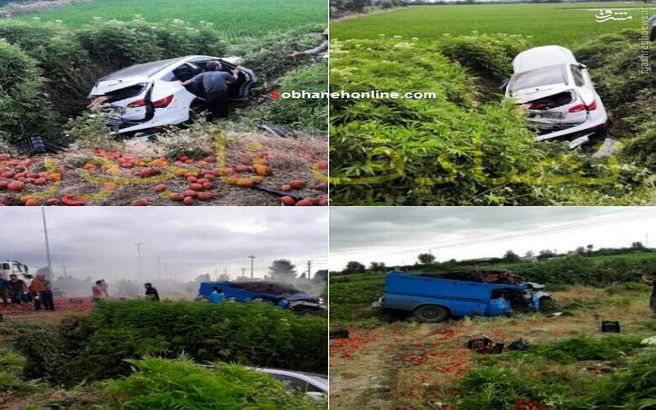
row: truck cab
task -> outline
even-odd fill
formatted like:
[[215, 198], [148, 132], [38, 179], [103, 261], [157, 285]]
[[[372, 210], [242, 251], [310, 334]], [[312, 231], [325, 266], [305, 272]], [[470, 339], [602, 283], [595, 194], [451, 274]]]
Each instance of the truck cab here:
[[0, 262], [0, 278], [8, 280], [10, 275], [14, 274], [20, 277], [23, 277], [28, 274], [29, 269], [26, 265], [14, 260], [8, 260]]
[[539, 311], [540, 301], [552, 297], [544, 290], [544, 286], [533, 283], [524, 283], [510, 271], [499, 269], [488, 269], [414, 274], [396, 271], [388, 273], [385, 283], [384, 296], [373, 306], [389, 309], [412, 312], [418, 321], [430, 323], [442, 322], [452, 317], [481, 315], [486, 316], [495, 316], [502, 315], [515, 311]]

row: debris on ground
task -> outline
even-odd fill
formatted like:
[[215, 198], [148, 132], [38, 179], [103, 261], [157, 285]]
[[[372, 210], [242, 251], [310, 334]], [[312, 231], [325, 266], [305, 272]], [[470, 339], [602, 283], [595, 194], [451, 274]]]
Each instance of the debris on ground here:
[[611, 321], [605, 320], [607, 321], [602, 321], [601, 328], [601, 332], [606, 333], [620, 333], [621, 329], [619, 321]]

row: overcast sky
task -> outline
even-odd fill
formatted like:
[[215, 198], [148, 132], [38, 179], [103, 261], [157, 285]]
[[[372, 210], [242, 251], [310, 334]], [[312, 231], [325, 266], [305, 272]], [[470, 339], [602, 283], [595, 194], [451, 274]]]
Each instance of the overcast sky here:
[[384, 262], [389, 266], [412, 264], [419, 253], [432, 252], [439, 261], [485, 257], [500, 257], [509, 249], [521, 255], [530, 250], [536, 253], [544, 249], [554, 249], [561, 252], [592, 244], [597, 248], [629, 246], [633, 241], [645, 242], [648, 233], [650, 246], [656, 244], [656, 208], [622, 207], [378, 207], [374, 208], [332, 207], [330, 215], [330, 237], [331, 255], [330, 266], [332, 270], [341, 270], [348, 261], [356, 260], [367, 265], [374, 260]]
[[[164, 274], [166, 263], [170, 273], [180, 280], [189, 280], [202, 273], [223, 273], [225, 268], [234, 277], [241, 273], [242, 266], [250, 268], [248, 255], [255, 254], [255, 276], [262, 276], [272, 260], [284, 258], [292, 260], [299, 272], [304, 271], [307, 258], [313, 260], [312, 270], [328, 268], [328, 208], [238, 207], [47, 207], [46, 213], [54, 274], [60, 274], [65, 264], [69, 274], [81, 278], [89, 276], [113, 279], [127, 277], [137, 279], [138, 263], [136, 242], [141, 242], [143, 280], [157, 278], [157, 256], [161, 256], [160, 275]], [[0, 211], [2, 230], [0, 237], [0, 260], [15, 259], [27, 264], [32, 271], [47, 264], [40, 207], [2, 207]]]

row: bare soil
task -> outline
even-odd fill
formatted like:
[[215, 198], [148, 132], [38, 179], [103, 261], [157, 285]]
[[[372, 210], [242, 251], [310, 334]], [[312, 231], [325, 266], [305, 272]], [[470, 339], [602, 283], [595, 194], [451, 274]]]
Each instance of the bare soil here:
[[453, 385], [468, 370], [475, 366], [475, 353], [466, 348], [466, 342], [473, 336], [486, 335], [496, 342], [510, 343], [521, 338], [533, 343], [541, 343], [579, 335], [597, 336], [601, 334], [600, 327], [601, 320], [620, 320], [623, 333], [633, 334], [646, 332], [639, 326], [641, 322], [650, 316], [647, 298], [621, 300], [622, 295], [607, 296], [603, 290], [584, 287], [577, 287], [565, 292], [554, 292], [554, 298], [564, 304], [572, 300], [589, 301], [608, 299], [613, 301], [597, 308], [576, 310], [570, 315], [550, 317], [537, 313], [509, 317], [463, 319], [437, 324], [421, 324], [409, 321], [402, 321], [372, 329], [350, 328], [350, 338], [332, 340], [330, 349], [331, 409], [414, 410], [449, 408], [446, 404], [455, 392]]

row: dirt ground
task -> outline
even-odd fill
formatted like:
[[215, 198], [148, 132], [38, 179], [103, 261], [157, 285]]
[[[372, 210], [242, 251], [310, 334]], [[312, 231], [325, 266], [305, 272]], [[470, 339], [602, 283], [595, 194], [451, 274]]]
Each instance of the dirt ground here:
[[[282, 138], [256, 133], [231, 133], [220, 143], [208, 142], [210, 136], [198, 141], [198, 151], [203, 153], [203, 157], [193, 159], [183, 155], [171, 159], [168, 152], [156, 142], [143, 142], [129, 143], [118, 149], [84, 149], [72, 150], [52, 156], [25, 157], [0, 153], [0, 205], [154, 205], [165, 206], [188, 205], [181, 200], [190, 195], [193, 200], [191, 205], [268, 206], [281, 205], [280, 196], [263, 190], [281, 190], [283, 185], [293, 185], [292, 181], [299, 180], [304, 184], [285, 193], [297, 199], [310, 198], [313, 205], [327, 205], [327, 143], [325, 139], [312, 137]], [[182, 194], [181, 198], [173, 200], [172, 194]]]
[[514, 317], [480, 318], [455, 320], [438, 324], [421, 324], [409, 321], [401, 321], [373, 329], [350, 328], [350, 338], [332, 340], [330, 349], [331, 409], [338, 410], [354, 409], [387, 410], [415, 410], [449, 408], [446, 403], [451, 395], [456, 394], [452, 386], [464, 373], [475, 365], [472, 359], [476, 354], [465, 347], [467, 340], [476, 335], [485, 335], [497, 342], [510, 343], [521, 338], [533, 343], [545, 342], [578, 335], [600, 336], [600, 320], [620, 320], [623, 333], [630, 334], [644, 332], [639, 326], [641, 321], [650, 316], [647, 298], [620, 300], [621, 296], [607, 296], [603, 290], [578, 287], [565, 292], [554, 292], [554, 298], [563, 303], [573, 300], [588, 301], [611, 297], [615, 303], [610, 303], [598, 308], [576, 310], [570, 315], [548, 317], [542, 314], [518, 315]]
[[6, 323], [19, 322], [41, 321], [50, 322], [60, 322], [67, 317], [78, 315], [86, 315], [91, 311], [93, 304], [89, 297], [83, 298], [76, 298], [58, 297], [54, 299], [55, 311], [49, 311], [43, 310], [35, 311], [33, 304], [13, 305], [9, 305], [6, 307], [0, 305], [0, 313], [2, 316], [2, 322]]

